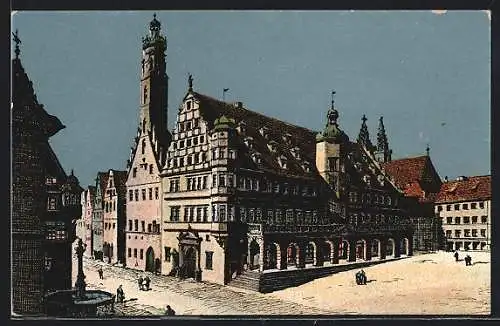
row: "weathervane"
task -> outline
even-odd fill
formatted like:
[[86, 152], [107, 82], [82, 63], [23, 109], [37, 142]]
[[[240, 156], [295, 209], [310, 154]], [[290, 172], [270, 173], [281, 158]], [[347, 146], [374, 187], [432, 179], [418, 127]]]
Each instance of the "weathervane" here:
[[20, 53], [19, 44], [21, 44], [21, 41], [18, 36], [18, 31], [17, 28], [15, 33], [12, 33], [14, 42], [16, 43], [15, 49], [16, 59], [17, 59]]

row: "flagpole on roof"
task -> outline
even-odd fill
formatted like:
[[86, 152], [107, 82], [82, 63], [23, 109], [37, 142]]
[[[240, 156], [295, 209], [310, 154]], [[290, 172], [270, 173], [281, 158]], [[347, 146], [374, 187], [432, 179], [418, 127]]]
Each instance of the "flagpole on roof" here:
[[229, 90], [229, 88], [223, 88], [223, 101], [225, 101], [225, 96], [226, 92], [230, 91]]

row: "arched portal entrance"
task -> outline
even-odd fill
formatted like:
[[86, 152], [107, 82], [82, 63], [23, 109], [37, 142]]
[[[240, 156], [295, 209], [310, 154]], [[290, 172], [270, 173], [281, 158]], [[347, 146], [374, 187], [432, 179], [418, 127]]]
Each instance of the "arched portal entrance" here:
[[358, 259], [365, 260], [366, 258], [366, 251], [365, 253], [366, 247], [366, 241], [363, 239], [356, 241], [356, 259]]
[[260, 250], [260, 247], [256, 240], [254, 238], [250, 244], [250, 270], [257, 269], [261, 266], [259, 266]]
[[402, 238], [400, 242], [400, 249], [401, 255], [408, 255], [409, 246], [409, 242], [408, 238]]
[[267, 245], [266, 252], [266, 268], [271, 269], [279, 268], [278, 267], [278, 254], [280, 251], [279, 245], [276, 243], [271, 243]]
[[287, 266], [295, 266], [297, 262], [297, 246], [295, 243], [291, 243], [287, 248]]
[[145, 270], [149, 272], [154, 272], [155, 270], [155, 256], [154, 251], [152, 247], [149, 247], [146, 252], [146, 263]]
[[373, 239], [371, 243], [371, 255], [372, 257], [376, 257], [380, 256], [380, 240], [376, 239]]
[[330, 261], [332, 257], [331, 256], [333, 248], [333, 243], [330, 241], [326, 241], [322, 243], [321, 250], [323, 261], [328, 262]]
[[386, 251], [386, 257], [394, 257], [395, 251], [395, 243], [394, 239], [390, 238], [387, 240]]
[[185, 272], [184, 276], [187, 278], [195, 278], [196, 274], [195, 275], [196, 269], [196, 251], [193, 247], [189, 246], [191, 247], [186, 247], [183, 261], [185, 270]]
[[316, 244], [313, 242], [309, 242], [306, 247], [305, 256], [305, 263], [308, 264], [314, 264], [316, 261]]
[[343, 240], [340, 246], [339, 247], [339, 253], [340, 259], [347, 260], [349, 255], [349, 250], [350, 250], [349, 246], [349, 242], [347, 240]]

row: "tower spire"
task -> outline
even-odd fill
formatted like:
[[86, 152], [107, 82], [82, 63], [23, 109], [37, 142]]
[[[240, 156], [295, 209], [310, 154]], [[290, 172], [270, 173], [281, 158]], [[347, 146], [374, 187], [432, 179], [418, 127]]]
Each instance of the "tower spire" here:
[[335, 108], [334, 107], [334, 97], [336, 93], [337, 92], [333, 90], [331, 93], [331, 109]]
[[357, 142], [364, 145], [368, 150], [372, 150], [373, 146], [370, 140], [369, 133], [366, 123], [367, 119], [364, 113], [363, 115], [361, 128], [358, 137]]
[[192, 91], [193, 91], [193, 78], [191, 74], [188, 74], [188, 85], [189, 89], [187, 90]]
[[426, 156], [429, 156], [430, 154], [430, 149], [429, 144], [427, 144], [426, 149]]
[[18, 29], [16, 29], [15, 33], [12, 33], [13, 37], [13, 41], [16, 43], [15, 48], [16, 59], [18, 59], [20, 52], [19, 44], [21, 44], [21, 41], [18, 36]]
[[383, 121], [382, 115], [379, 119], [379, 123], [377, 137], [377, 142], [376, 151], [375, 155], [378, 161], [383, 162], [387, 162], [391, 160], [391, 149], [390, 151], [386, 133]]

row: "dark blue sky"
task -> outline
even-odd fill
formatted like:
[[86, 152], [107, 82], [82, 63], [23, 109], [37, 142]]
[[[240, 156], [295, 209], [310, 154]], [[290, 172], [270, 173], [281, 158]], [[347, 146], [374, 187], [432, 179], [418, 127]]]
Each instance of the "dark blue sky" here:
[[[212, 11], [188, 12], [162, 11], [157, 14], [168, 40], [167, 69], [169, 76], [169, 127], [173, 126], [177, 109], [187, 89], [187, 73], [193, 73], [195, 91], [221, 99], [223, 88], [230, 88], [226, 101], [242, 101], [249, 109], [318, 131], [323, 128], [332, 88], [337, 91], [336, 103], [340, 112], [340, 125], [353, 140], [357, 137], [362, 115], [366, 114], [371, 138], [375, 143], [379, 115], [383, 116], [394, 158], [422, 155], [428, 142], [434, 163], [441, 177], [490, 174], [490, 21], [484, 11], [450, 11], [440, 15], [427, 11], [397, 12], [340, 11], [300, 12], [255, 11], [235, 12]], [[124, 169], [138, 124], [139, 80], [141, 53], [141, 37], [146, 34], [153, 12], [19, 12], [13, 15], [13, 29], [19, 28], [22, 62], [33, 82], [39, 100], [51, 114], [57, 115], [67, 127], [51, 139], [51, 143], [67, 173], [73, 168], [82, 185], [92, 184], [98, 170]]]

